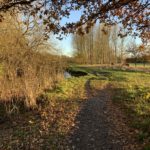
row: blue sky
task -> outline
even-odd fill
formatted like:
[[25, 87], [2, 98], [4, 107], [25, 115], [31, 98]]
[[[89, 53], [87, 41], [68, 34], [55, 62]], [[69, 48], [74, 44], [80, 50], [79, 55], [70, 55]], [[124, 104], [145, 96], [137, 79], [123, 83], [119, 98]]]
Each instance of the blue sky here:
[[[62, 53], [63, 54], [71, 56], [73, 53], [72, 38], [71, 36], [73, 35], [70, 34], [66, 36], [64, 36], [63, 40], [59, 41], [61, 40], [56, 39], [55, 42], [56, 44], [57, 42], [57, 46], [56, 47], [60, 49]], [[65, 23], [70, 22], [75, 22], [79, 21], [80, 17], [82, 12], [80, 11], [73, 11], [70, 13], [70, 17], [68, 18], [63, 18], [61, 22], [61, 25], [65, 25]]]
[[[64, 36], [63, 40], [54, 39], [56, 40], [54, 40], [55, 46], [62, 52], [60, 53], [66, 55], [71, 56], [73, 54], [73, 50], [72, 39], [72, 35], [70, 34], [66, 36]], [[70, 17], [68, 18], [63, 18], [61, 22], [62, 25], [65, 25], [65, 23], [70, 22], [75, 22], [79, 21], [80, 17], [82, 13], [81, 9], [80, 11], [73, 11], [70, 13]], [[140, 38], [136, 38], [136, 42], [137, 44], [141, 44], [142, 43]], [[127, 41], [129, 41], [131, 37], [129, 37]]]

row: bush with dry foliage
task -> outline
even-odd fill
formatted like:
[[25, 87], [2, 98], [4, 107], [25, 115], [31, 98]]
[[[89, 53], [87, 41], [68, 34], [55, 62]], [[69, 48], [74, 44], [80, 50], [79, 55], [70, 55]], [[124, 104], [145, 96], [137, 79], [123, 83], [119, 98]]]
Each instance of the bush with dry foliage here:
[[[61, 80], [63, 76], [63, 71], [64, 63], [62, 63], [60, 56], [53, 55], [48, 52], [39, 50], [42, 46], [44, 49], [44, 40], [38, 43], [37, 34], [34, 40], [34, 33], [29, 37], [25, 36], [23, 29], [19, 22], [15, 21], [16, 17], [13, 17], [7, 14], [7, 19], [5, 19], [5, 22], [0, 23], [0, 30], [1, 34], [0, 39], [0, 63], [2, 67], [0, 82], [0, 100], [6, 102], [23, 101], [27, 107], [36, 107], [36, 98], [44, 89], [51, 88], [55, 85], [57, 81]], [[49, 42], [46, 47], [52, 47]], [[31, 35], [31, 30], [30, 33]]]

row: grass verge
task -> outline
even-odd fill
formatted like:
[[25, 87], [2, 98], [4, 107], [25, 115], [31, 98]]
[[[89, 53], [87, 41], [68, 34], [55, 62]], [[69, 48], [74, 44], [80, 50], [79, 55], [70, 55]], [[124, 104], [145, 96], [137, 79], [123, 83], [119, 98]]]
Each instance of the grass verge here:
[[137, 138], [144, 146], [145, 150], [149, 150], [150, 148], [150, 74], [138, 71], [134, 71], [130, 70], [128, 71], [122, 70], [116, 69], [118, 70], [108, 69], [103, 69], [99, 67], [80, 67], [79, 66], [80, 70], [85, 70], [86, 72], [90, 74], [90, 73], [96, 75], [95, 80], [91, 81], [91, 85], [94, 90], [100, 89], [105, 83], [108, 83], [112, 85], [112, 89], [113, 95], [112, 99], [115, 105], [116, 105], [121, 108], [121, 109], [127, 116], [129, 120], [129, 126], [130, 126], [136, 130]]
[[92, 76], [86, 76], [78, 78], [73, 77], [64, 81], [57, 85], [55, 89], [47, 91], [37, 99], [38, 104], [38, 108], [35, 110], [25, 110], [13, 115], [9, 116], [4, 115], [1, 111], [0, 118], [0, 134], [1, 132], [0, 141], [0, 149], [4, 149], [8, 150], [15, 149], [51, 149], [55, 150], [68, 149], [68, 143], [69, 145], [68, 137], [71, 131], [74, 126], [74, 121], [76, 114], [77, 114], [82, 103], [86, 98], [85, 85], [86, 81]]

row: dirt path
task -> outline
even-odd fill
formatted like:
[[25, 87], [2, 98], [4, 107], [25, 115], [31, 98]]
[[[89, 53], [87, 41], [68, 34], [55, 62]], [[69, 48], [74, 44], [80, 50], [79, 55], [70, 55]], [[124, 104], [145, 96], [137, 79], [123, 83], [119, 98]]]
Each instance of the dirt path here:
[[85, 86], [87, 94], [88, 99], [80, 101], [81, 100], [55, 101], [55, 106], [49, 105], [39, 111], [29, 111], [16, 115], [14, 115], [10, 118], [0, 121], [0, 150], [63, 150], [141, 150], [134, 140], [136, 138], [133, 138], [134, 131], [128, 128], [125, 121], [126, 119], [119, 109], [114, 106], [111, 101], [111, 86], [107, 85], [100, 90], [96, 92], [91, 89], [90, 84], [92, 79], [87, 82]]
[[89, 98], [88, 99], [83, 105], [77, 117], [76, 118], [76, 128], [75, 128], [71, 137], [71, 149], [78, 150], [130, 150], [134, 149], [136, 150], [141, 149], [136, 146], [135, 142], [130, 134], [131, 131], [126, 126], [123, 120], [124, 116], [120, 115], [118, 110], [112, 107], [111, 106], [109, 85], [105, 87], [105, 88], [98, 92], [99, 93], [95, 96], [92, 95], [90, 85], [90, 80], [89, 80], [86, 85], [87, 94]]

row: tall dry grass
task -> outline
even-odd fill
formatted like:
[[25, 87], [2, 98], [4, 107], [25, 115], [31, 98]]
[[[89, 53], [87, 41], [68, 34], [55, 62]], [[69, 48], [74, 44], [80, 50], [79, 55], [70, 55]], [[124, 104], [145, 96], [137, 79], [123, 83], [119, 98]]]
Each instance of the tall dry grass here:
[[[6, 19], [0, 24], [0, 33], [1, 31], [0, 40], [0, 63], [2, 67], [1, 69], [0, 82], [0, 102], [11, 103], [22, 101], [27, 107], [31, 108], [36, 107], [36, 98], [46, 89], [53, 88], [57, 82], [63, 78], [64, 59], [62, 63], [60, 56], [53, 55], [43, 49], [43, 51], [38, 48], [44, 47], [45, 41], [42, 42], [41, 37], [39, 37], [40, 43], [38, 43], [38, 38], [33, 36], [34, 34], [29, 38], [23, 34], [22, 28], [18, 25], [18, 21], [17, 24], [12, 16], [8, 15]], [[48, 46], [52, 48], [51, 43], [47, 43]], [[36, 44], [30, 44], [34, 42]], [[11, 108], [14, 109], [14, 107]], [[30, 33], [31, 35], [31, 30]]]

